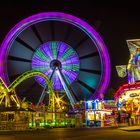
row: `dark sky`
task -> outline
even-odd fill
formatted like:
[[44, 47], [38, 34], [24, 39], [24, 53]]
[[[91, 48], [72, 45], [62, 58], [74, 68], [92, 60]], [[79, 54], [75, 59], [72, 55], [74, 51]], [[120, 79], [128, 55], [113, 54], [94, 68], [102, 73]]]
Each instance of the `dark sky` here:
[[140, 13], [139, 4], [134, 1], [127, 2], [129, 1], [117, 2], [113, 2], [111, 3], [106, 1], [84, 0], [49, 0], [51, 1], [45, 0], [20, 0], [17, 2], [13, 0], [9, 3], [10, 0], [0, 4], [0, 44], [5, 36], [12, 27], [20, 21], [25, 18], [34, 14], [42, 12], [56, 11], [68, 13], [78, 17], [84, 20], [88, 23], [94, 28], [95, 28], [100, 35], [104, 41], [108, 49], [111, 61], [111, 76], [110, 87], [117, 88], [122, 83], [126, 83], [127, 81], [126, 79], [122, 79], [118, 77], [115, 69], [115, 65], [127, 64], [129, 57], [129, 52], [126, 43], [126, 39], [131, 39], [140, 38]]

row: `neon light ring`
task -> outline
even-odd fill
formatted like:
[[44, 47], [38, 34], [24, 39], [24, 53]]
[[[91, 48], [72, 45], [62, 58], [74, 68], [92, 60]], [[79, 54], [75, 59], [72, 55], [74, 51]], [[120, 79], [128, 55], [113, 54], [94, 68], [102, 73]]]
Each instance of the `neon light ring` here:
[[[110, 78], [110, 61], [107, 49], [103, 41], [99, 35], [92, 27], [82, 20], [74, 16], [68, 14], [57, 12], [48, 12], [46, 13], [42, 13], [31, 16], [23, 20], [13, 27], [7, 35], [1, 45], [0, 52], [1, 67], [0, 68], [0, 75], [4, 80], [8, 84], [25, 71], [33, 69], [41, 71], [47, 75], [51, 80], [53, 84], [53, 88], [56, 90], [61, 91], [63, 90], [62, 82], [56, 73], [56, 69], [59, 69], [64, 82], [66, 82], [68, 89], [72, 91], [74, 96], [75, 96], [76, 100], [85, 100], [93, 98], [99, 98], [104, 92], [108, 86]], [[39, 91], [41, 94], [42, 87], [45, 86], [43, 80], [39, 77], [35, 77], [32, 81], [28, 81], [17, 90], [22, 97], [23, 94], [32, 100], [34, 97], [37, 101], [40, 96]], [[29, 97], [29, 94], [24, 93], [31, 93]]]

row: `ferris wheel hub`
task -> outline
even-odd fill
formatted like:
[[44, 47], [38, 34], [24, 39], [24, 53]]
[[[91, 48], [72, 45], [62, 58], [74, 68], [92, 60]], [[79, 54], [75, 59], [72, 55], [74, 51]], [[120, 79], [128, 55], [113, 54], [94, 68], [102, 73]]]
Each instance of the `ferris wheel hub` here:
[[[49, 41], [43, 44], [42, 44], [36, 49], [32, 58], [32, 69], [35, 70], [43, 72], [44, 74], [53, 79], [51, 79], [54, 90], [61, 91], [63, 88], [62, 84], [56, 72], [56, 70], [60, 69], [62, 73], [69, 83], [67, 84], [69, 85], [74, 82], [77, 77], [79, 73], [80, 63], [79, 57], [76, 51], [69, 45], [61, 41]], [[45, 87], [45, 82], [42, 78], [36, 77], [35, 76], [36, 81], [44, 87]], [[52, 76], [53, 74], [53, 78]]]
[[60, 61], [56, 59], [55, 59], [51, 61], [50, 64], [50, 68], [53, 70], [57, 68], [60, 69], [62, 68], [62, 65]]

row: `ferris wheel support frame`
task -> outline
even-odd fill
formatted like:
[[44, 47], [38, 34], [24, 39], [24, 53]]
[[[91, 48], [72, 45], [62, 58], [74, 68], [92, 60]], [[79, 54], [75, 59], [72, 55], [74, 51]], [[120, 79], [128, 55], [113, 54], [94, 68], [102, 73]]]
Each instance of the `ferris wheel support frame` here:
[[72, 107], [74, 108], [74, 106], [76, 102], [76, 100], [70, 91], [67, 85], [67, 83], [63, 75], [64, 74], [62, 74], [60, 69], [56, 69], [56, 73], [57, 73], [62, 85], [63, 85], [64, 90], [65, 89], [67, 96], [70, 101]]
[[[45, 85], [42, 92], [39, 100], [37, 104], [38, 105], [43, 102], [43, 100], [45, 97], [45, 91], [47, 87], [47, 85]], [[57, 68], [55, 68], [52, 73], [49, 79], [51, 81], [53, 75], [56, 69]]]

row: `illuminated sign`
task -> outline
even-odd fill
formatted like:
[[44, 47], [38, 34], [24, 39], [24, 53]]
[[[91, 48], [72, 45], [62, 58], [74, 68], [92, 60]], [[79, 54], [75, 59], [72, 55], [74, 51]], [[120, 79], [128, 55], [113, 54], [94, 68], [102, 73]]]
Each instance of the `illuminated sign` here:
[[128, 96], [133, 97], [135, 97], [139, 95], [136, 93], [132, 93]]

